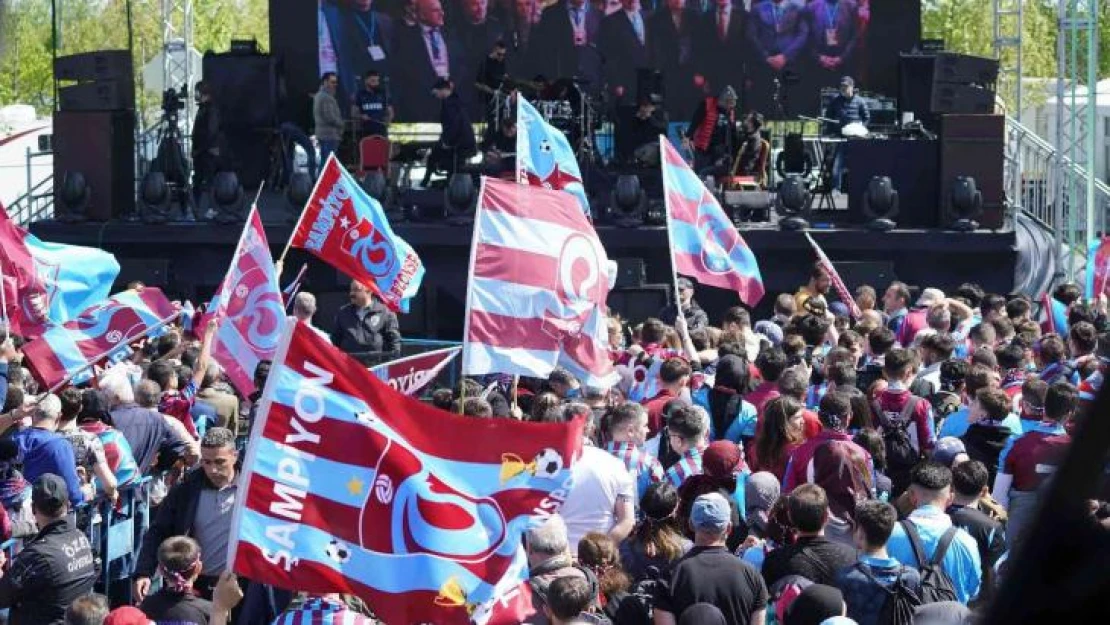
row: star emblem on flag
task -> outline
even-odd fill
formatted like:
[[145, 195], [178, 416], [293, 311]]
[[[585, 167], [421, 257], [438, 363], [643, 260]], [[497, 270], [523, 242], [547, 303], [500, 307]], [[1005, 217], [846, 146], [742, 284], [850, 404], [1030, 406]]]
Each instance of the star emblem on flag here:
[[541, 179], [538, 174], [530, 171], [526, 172], [526, 176], [529, 184], [533, 186], [539, 186], [550, 189], [560, 190], [572, 183], [581, 183], [580, 179], [572, 174], [563, 171], [557, 162], [549, 175]]

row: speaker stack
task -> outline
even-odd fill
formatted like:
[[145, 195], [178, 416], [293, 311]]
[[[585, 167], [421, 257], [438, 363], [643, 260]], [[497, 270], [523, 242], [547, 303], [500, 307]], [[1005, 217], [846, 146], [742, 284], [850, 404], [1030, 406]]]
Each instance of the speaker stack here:
[[134, 79], [131, 53], [127, 50], [106, 50], [59, 57], [54, 60], [54, 80], [77, 83], [58, 88], [58, 110], [53, 117], [53, 151], [56, 217], [64, 211], [60, 196], [66, 172], [81, 173], [86, 181], [89, 200], [84, 214], [89, 220], [104, 221], [130, 212], [134, 209], [135, 98]]
[[952, 53], [940, 53], [936, 55], [933, 70], [933, 86], [931, 96], [931, 109], [934, 114], [990, 114], [994, 112], [995, 98], [995, 87], [999, 71], [999, 60]]

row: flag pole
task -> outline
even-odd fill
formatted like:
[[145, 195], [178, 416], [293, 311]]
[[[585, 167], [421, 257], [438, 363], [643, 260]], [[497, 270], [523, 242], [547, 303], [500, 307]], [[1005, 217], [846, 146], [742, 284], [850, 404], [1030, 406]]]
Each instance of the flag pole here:
[[[307, 207], [307, 203], [302, 209], [279, 258], [276, 264], [278, 266], [282, 265], [292, 245], [293, 238], [296, 234], [304, 218], [305, 210]], [[324, 175], [332, 161], [337, 161], [334, 151], [329, 157], [328, 161], [323, 165], [319, 174], [314, 184], [312, 193], [310, 195], [309, 201], [316, 196], [316, 192], [320, 184], [324, 177]]]
[[512, 379], [511, 392], [511, 408], [514, 413], [518, 409], [518, 396], [519, 374], [514, 374]]
[[676, 322], [678, 316], [682, 316], [683, 312], [681, 308], [681, 298], [679, 293], [677, 267], [673, 242], [673, 230], [671, 209], [667, 202], [666, 187], [666, 162], [665, 151], [668, 146], [664, 143], [668, 141], [665, 135], [659, 134], [659, 143], [661, 166], [661, 174], [664, 184], [664, 211], [665, 215], [669, 254], [672, 270], [672, 285], [676, 309]]
[[0, 264], [0, 319], [6, 330], [10, 327], [7, 310], [6, 293], [6, 276], [3, 270], [2, 264]]

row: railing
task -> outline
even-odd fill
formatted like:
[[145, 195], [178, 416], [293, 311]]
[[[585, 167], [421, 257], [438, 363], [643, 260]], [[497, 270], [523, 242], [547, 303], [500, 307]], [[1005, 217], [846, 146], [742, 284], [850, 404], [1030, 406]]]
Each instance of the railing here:
[[37, 220], [51, 217], [53, 212], [54, 193], [53, 174], [49, 174], [35, 183], [32, 164], [35, 159], [54, 155], [49, 151], [35, 151], [28, 146], [25, 157], [26, 187], [27, 191], [6, 207], [9, 217], [17, 224], [24, 227]]
[[[1080, 258], [1085, 257], [1086, 235], [1086, 169], [1059, 153], [1057, 149], [1030, 129], [1008, 116], [1007, 123], [1004, 174], [1005, 193], [1012, 205], [1029, 215], [1053, 232], [1059, 231], [1064, 248], [1061, 253], [1067, 256], [1068, 250]], [[1095, 181], [1095, 207], [1093, 231], [1104, 233], [1110, 204], [1110, 186], [1099, 180]], [[1064, 186], [1062, 210], [1057, 211], [1057, 198], [1061, 182]], [[1064, 177], [1060, 180], [1061, 171]]]

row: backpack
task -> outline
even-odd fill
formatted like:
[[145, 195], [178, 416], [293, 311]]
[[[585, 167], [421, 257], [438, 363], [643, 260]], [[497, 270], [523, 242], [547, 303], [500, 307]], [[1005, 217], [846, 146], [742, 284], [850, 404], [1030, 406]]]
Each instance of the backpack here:
[[914, 446], [908, 430], [915, 423], [912, 418], [918, 404], [922, 399], [916, 396], [911, 396], [900, 413], [882, 411], [879, 401], [874, 401], [874, 411], [878, 418], [886, 450], [886, 458], [888, 467], [892, 473], [907, 472], [920, 461], [920, 453]]
[[788, 612], [795, 599], [807, 588], [813, 584], [812, 580], [800, 575], [788, 575], [775, 582], [768, 591], [769, 597], [766, 618], [768, 625], [780, 625], [784, 623]]
[[931, 558], [926, 560], [925, 550], [918, 532], [912, 521], [902, 519], [901, 524], [911, 545], [921, 576], [921, 603], [926, 604], [947, 601], [957, 601], [957, 596], [951, 579], [944, 570], [942, 565], [943, 559], [958, 530], [955, 526], [949, 528], [941, 537]]
[[912, 625], [917, 607], [923, 604], [922, 597], [904, 582], [903, 575], [905, 567], [901, 567], [894, 580], [888, 587], [873, 576], [869, 566], [859, 561], [854, 567], [866, 576], [872, 584], [882, 589], [886, 596], [875, 621], [876, 625]]

